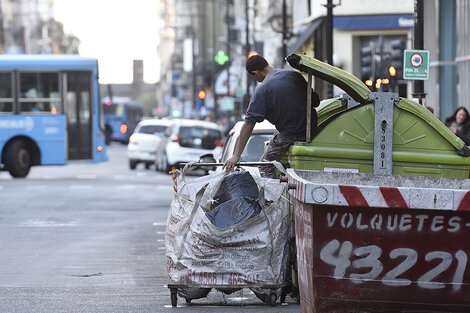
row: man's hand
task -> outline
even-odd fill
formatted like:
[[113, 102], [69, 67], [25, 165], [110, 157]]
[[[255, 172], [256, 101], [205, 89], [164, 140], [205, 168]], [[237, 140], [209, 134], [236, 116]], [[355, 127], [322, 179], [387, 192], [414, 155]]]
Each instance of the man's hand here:
[[240, 159], [240, 157], [235, 155], [234, 155], [226, 161], [223, 166], [222, 169], [225, 169], [227, 175], [234, 171], [234, 169], [237, 163]]
[[251, 123], [244, 122], [240, 131], [240, 133], [238, 141], [234, 150], [233, 156], [226, 161], [221, 169], [225, 169], [227, 174], [233, 172], [236, 164], [240, 159], [240, 157], [249, 138], [251, 134], [254, 127], [254, 124], [249, 124]]

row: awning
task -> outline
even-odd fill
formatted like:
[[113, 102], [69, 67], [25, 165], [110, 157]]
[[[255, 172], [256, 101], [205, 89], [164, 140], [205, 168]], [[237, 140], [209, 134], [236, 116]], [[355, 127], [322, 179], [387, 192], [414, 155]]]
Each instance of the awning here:
[[412, 14], [391, 14], [387, 15], [372, 15], [350, 16], [334, 16], [333, 21], [333, 25], [334, 29], [345, 30], [355, 30], [378, 29], [408, 29], [414, 27], [414, 18]]
[[299, 37], [293, 43], [288, 46], [288, 55], [295, 53], [297, 53], [300, 48], [304, 45], [306, 41], [310, 39], [313, 34], [323, 22], [325, 18], [324, 17], [320, 17], [315, 20], [308, 27], [305, 31], [301, 32]]

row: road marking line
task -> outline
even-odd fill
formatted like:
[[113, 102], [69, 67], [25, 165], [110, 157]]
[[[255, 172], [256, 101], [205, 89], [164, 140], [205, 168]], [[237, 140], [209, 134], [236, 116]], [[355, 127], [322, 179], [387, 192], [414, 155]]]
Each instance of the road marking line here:
[[47, 188], [47, 186], [45, 185], [29, 185], [31, 186], [26, 186], [25, 189], [32, 190], [46, 190]]
[[137, 189], [137, 185], [120, 185], [122, 186], [118, 186], [117, 189], [129, 190], [133, 190]]
[[96, 179], [97, 177], [97, 175], [93, 174], [80, 174], [76, 176], [78, 180], [79, 179]]
[[126, 180], [133, 179], [136, 177], [128, 175], [124, 175], [116, 174], [118, 175], [115, 175], [114, 174], [113, 179], [120, 180]]
[[91, 190], [92, 188], [92, 186], [90, 185], [71, 185], [70, 184], [69, 189], [76, 190]]

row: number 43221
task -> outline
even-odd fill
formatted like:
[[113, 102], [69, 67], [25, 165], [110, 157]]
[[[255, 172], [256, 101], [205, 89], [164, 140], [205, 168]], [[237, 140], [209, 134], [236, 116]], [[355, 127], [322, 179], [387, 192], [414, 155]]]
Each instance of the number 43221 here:
[[[375, 245], [371, 245], [354, 248], [350, 241], [345, 241], [342, 243], [335, 239], [327, 243], [320, 251], [320, 259], [327, 264], [334, 266], [333, 278], [340, 279], [345, 278], [346, 271], [351, 265], [353, 269], [357, 269], [360, 273], [355, 273], [351, 270], [349, 276], [350, 280], [355, 283], [362, 283], [368, 281], [376, 281], [380, 280], [383, 284], [391, 286], [406, 286], [411, 285], [412, 281], [406, 277], [406, 272], [418, 263], [418, 252], [410, 248], [398, 248], [391, 250], [388, 256], [391, 260], [399, 258], [404, 258], [397, 266], [386, 272], [380, 279], [379, 277], [385, 268], [380, 260], [382, 256], [382, 249]], [[446, 283], [433, 280], [442, 273], [448, 270], [455, 258], [457, 265], [451, 282], [450, 282], [454, 291], [460, 290], [467, 263], [467, 255], [464, 251], [460, 250], [453, 255], [451, 253], [443, 251], [432, 251], [427, 253], [424, 258], [425, 262], [430, 262], [436, 259], [439, 260], [436, 266], [421, 275], [416, 282], [419, 287], [430, 289], [440, 289], [445, 287]], [[352, 254], [356, 257], [352, 262], [351, 260]], [[371, 269], [364, 274], [364, 269]]]

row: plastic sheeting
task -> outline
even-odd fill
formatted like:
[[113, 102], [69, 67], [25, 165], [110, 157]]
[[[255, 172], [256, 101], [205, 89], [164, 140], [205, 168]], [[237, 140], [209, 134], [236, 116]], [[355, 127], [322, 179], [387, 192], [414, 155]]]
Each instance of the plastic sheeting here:
[[[172, 282], [190, 287], [204, 286], [221, 287], [233, 287], [273, 285], [285, 283], [288, 279], [287, 266], [289, 254], [289, 246], [288, 241], [291, 236], [291, 219], [285, 186], [274, 179], [254, 178], [260, 191], [261, 212], [256, 216], [240, 223], [223, 229], [214, 226], [205, 214], [214, 202], [214, 197], [224, 177], [224, 173], [210, 175], [190, 180], [186, 179], [183, 171], [176, 180], [176, 192], [169, 211], [165, 238], [168, 274]], [[271, 201], [266, 207], [266, 200]]]

